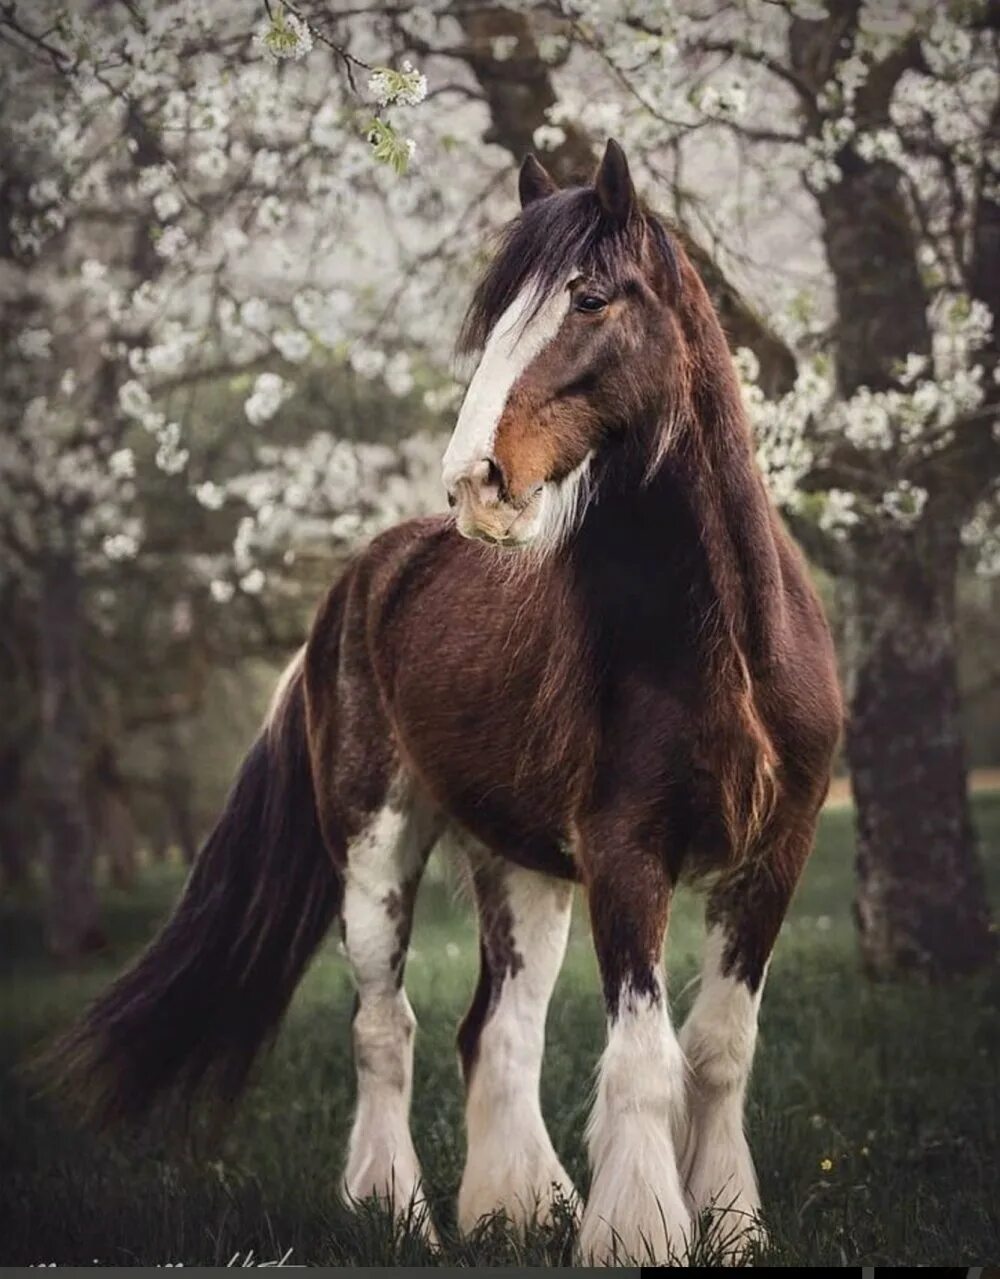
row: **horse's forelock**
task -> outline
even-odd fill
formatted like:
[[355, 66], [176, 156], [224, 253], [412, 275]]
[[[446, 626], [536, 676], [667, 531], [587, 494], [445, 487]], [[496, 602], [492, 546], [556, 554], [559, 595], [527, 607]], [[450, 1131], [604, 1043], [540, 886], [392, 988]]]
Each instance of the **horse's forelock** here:
[[674, 295], [679, 287], [680, 273], [676, 247], [661, 220], [646, 210], [621, 229], [608, 220], [592, 187], [566, 189], [530, 205], [501, 232], [497, 252], [476, 289], [457, 340], [460, 354], [482, 349], [498, 319], [521, 293], [529, 289], [534, 295], [534, 314], [555, 290], [562, 287], [573, 270], [592, 271], [616, 284], [643, 259], [644, 250], [651, 252], [668, 274]]

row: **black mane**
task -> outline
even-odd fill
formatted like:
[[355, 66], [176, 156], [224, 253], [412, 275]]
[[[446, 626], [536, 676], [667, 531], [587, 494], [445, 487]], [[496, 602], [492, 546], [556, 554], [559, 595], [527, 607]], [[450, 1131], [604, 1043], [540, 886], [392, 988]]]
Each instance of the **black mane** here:
[[628, 266], [641, 257], [643, 242], [647, 237], [670, 277], [675, 292], [679, 287], [679, 267], [669, 233], [658, 217], [645, 209], [623, 227], [608, 218], [593, 187], [568, 188], [529, 205], [501, 232], [497, 253], [477, 287], [465, 317], [458, 341], [459, 352], [466, 353], [484, 346], [496, 322], [526, 286], [534, 288], [536, 309], [564, 282], [569, 272], [577, 268], [620, 283]]

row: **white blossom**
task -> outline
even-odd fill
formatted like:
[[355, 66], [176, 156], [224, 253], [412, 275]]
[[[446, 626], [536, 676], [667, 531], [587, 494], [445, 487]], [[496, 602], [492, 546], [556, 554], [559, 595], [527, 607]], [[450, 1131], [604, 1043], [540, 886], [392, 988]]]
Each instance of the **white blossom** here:
[[180, 213], [183, 207], [182, 199], [176, 190], [171, 189], [160, 192], [153, 197], [153, 206], [157, 217], [162, 221], [167, 221]]
[[258, 426], [271, 419], [291, 392], [290, 388], [280, 375], [266, 371], [256, 378], [251, 396], [245, 401], [244, 412], [249, 422], [254, 426]]
[[105, 537], [103, 543], [103, 549], [106, 556], [112, 561], [119, 562], [134, 559], [138, 553], [140, 546], [139, 538], [133, 533], [123, 531]]
[[111, 474], [117, 478], [133, 478], [135, 474], [135, 457], [131, 448], [125, 447], [117, 450], [110, 455], [108, 461], [108, 467]]
[[20, 334], [17, 340], [18, 349], [25, 358], [31, 360], [47, 359], [51, 354], [52, 333], [46, 328], [39, 327], [27, 329]]
[[283, 357], [291, 363], [300, 363], [308, 358], [311, 349], [311, 345], [308, 335], [301, 330], [281, 330], [274, 333], [272, 339], [275, 346]]
[[212, 481], [205, 481], [195, 487], [194, 492], [197, 501], [208, 510], [216, 510], [221, 509], [225, 502], [225, 489]]
[[927, 490], [905, 479], [901, 479], [894, 488], [884, 492], [878, 506], [879, 512], [904, 529], [910, 528], [917, 523], [926, 503], [928, 496]]
[[409, 106], [419, 105], [426, 98], [428, 86], [426, 76], [421, 73], [408, 61], [404, 61], [401, 70], [397, 71], [387, 67], [376, 68], [368, 79], [368, 91], [380, 107], [392, 105]]
[[544, 124], [537, 127], [533, 134], [533, 141], [536, 148], [543, 151], [556, 149], [566, 141], [566, 133], [560, 125]]
[[155, 239], [154, 246], [157, 253], [162, 258], [171, 259], [188, 244], [188, 235], [181, 226], [172, 225], [163, 229], [161, 233]]
[[289, 12], [279, 3], [275, 8], [274, 16], [262, 21], [253, 39], [254, 46], [270, 61], [276, 63], [285, 59], [298, 60], [308, 55], [313, 47], [313, 35], [307, 24], [294, 14]]

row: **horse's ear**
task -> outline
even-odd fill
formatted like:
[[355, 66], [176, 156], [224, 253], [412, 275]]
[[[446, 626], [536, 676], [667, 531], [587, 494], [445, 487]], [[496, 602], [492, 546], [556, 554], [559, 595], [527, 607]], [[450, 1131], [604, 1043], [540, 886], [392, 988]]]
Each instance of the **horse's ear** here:
[[609, 139], [594, 181], [594, 186], [602, 207], [609, 218], [622, 227], [627, 223], [638, 203], [625, 154], [615, 140]]
[[533, 154], [528, 153], [523, 161], [519, 175], [519, 192], [521, 207], [524, 208], [536, 201], [556, 193], [559, 189], [557, 183]]

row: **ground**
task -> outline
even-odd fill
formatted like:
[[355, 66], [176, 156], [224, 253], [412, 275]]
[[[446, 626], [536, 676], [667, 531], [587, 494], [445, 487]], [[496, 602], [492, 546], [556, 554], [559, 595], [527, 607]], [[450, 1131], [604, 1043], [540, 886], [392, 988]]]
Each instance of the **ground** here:
[[[158, 869], [129, 895], [107, 894], [113, 953], [74, 973], [57, 973], [42, 951], [37, 905], [29, 898], [0, 901], [0, 1263], [221, 1264], [232, 1259], [334, 1265], [418, 1264], [432, 1260], [420, 1240], [373, 1210], [352, 1217], [337, 1203], [335, 1189], [350, 1119], [353, 1086], [348, 1033], [352, 1001], [345, 963], [331, 938], [302, 985], [281, 1036], [244, 1104], [221, 1134], [200, 1129], [194, 1154], [178, 1150], [171, 1126], [160, 1122], [144, 1133], [98, 1139], [75, 1130], [46, 1100], [34, 1097], [17, 1064], [95, 992], [150, 933], [178, 890], [179, 871]], [[819, 844], [780, 942], [767, 987], [748, 1120], [772, 1243], [761, 1260], [785, 1266], [996, 1263], [1000, 1256], [1000, 974], [938, 988], [872, 985], [861, 979], [850, 912], [852, 849], [850, 810], [840, 805], [824, 813]], [[407, 985], [419, 1022], [413, 1123], [444, 1246], [437, 1259], [446, 1264], [559, 1264], [571, 1260], [572, 1236], [567, 1223], [517, 1244], [501, 1220], [464, 1242], [453, 1231], [463, 1140], [454, 1030], [476, 982], [476, 939], [469, 909], [438, 874], [422, 892]], [[550, 1014], [542, 1102], [557, 1149], [580, 1187], [586, 1184], [583, 1131], [603, 1023], [586, 923], [578, 906], [567, 960]], [[671, 927], [668, 966], [677, 1013], [690, 1001], [700, 927], [697, 901], [682, 901]], [[976, 810], [994, 903], [1000, 902], [1000, 793], [977, 795]]]

